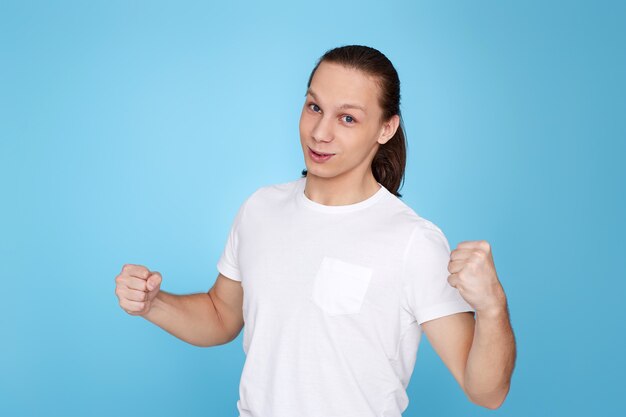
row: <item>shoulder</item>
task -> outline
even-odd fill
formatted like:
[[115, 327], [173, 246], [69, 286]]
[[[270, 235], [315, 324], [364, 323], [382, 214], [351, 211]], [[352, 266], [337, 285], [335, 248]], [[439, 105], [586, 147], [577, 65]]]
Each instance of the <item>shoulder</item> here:
[[440, 258], [448, 258], [450, 253], [450, 247], [447, 237], [439, 226], [430, 220], [420, 217], [414, 224], [409, 240], [406, 251], [406, 256], [416, 256], [419, 258], [429, 258], [433, 260]]
[[443, 235], [441, 228], [433, 221], [421, 215], [405, 202], [393, 194], [389, 193], [384, 209], [391, 220], [400, 225], [411, 234], [411, 239], [417, 239], [432, 234], [438, 234]]
[[259, 208], [270, 206], [280, 205], [291, 199], [301, 185], [304, 178], [299, 178], [291, 181], [273, 184], [263, 185], [260, 186], [248, 196], [244, 202], [244, 205]]
[[259, 186], [244, 199], [239, 206], [234, 221], [237, 228], [241, 228], [248, 223], [250, 218], [254, 219], [253, 221], [263, 218], [275, 212], [277, 207], [283, 206], [294, 193], [299, 185], [299, 180], [292, 181], [275, 184]]
[[388, 217], [393, 223], [396, 230], [402, 229], [406, 238], [406, 251], [424, 250], [428, 248], [429, 250], [437, 249], [447, 251], [449, 247], [447, 239], [442, 229], [439, 225], [432, 220], [423, 216], [402, 200], [393, 194], [389, 193], [384, 209]]

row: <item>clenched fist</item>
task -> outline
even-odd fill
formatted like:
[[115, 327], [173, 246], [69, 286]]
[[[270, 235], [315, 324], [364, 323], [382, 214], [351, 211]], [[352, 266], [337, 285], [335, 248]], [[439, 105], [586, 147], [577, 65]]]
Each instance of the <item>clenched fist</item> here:
[[128, 314], [141, 316], [149, 312], [153, 301], [159, 291], [162, 280], [161, 274], [157, 271], [152, 272], [142, 265], [125, 264], [120, 274], [115, 279], [116, 284], [115, 293], [119, 300], [120, 305]]
[[487, 241], [467, 241], [459, 243], [456, 249], [451, 252], [448, 268], [449, 273], [448, 281], [451, 286], [457, 288], [461, 296], [478, 312], [496, 312], [506, 308], [506, 296], [497, 275], [490, 245]]

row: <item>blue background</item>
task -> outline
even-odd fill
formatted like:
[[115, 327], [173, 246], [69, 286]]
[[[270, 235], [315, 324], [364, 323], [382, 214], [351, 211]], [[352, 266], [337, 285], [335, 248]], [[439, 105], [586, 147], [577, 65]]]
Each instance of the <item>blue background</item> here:
[[424, 338], [409, 389], [410, 404], [404, 416], [558, 416], [623, 415], [624, 334], [625, 248], [624, 202], [626, 115], [626, 5], [618, 1], [324, 2], [69, 2], [1, 1], [0, 6], [0, 258], [0, 414], [8, 416], [237, 416], [238, 382], [244, 361], [242, 334], [231, 344], [205, 349], [189, 345], [142, 318], [128, 315], [118, 306], [114, 280], [124, 263], [138, 263], [163, 273], [163, 289], [180, 294], [207, 292], [217, 278], [216, 264], [238, 206], [258, 187], [297, 179], [305, 165], [299, 144], [298, 121], [308, 77], [318, 57], [334, 46], [355, 43], [377, 47], [393, 61], [402, 81], [402, 109], [409, 143], [409, 156], [403, 193], [405, 202], [442, 228], [453, 248], [462, 240], [486, 239], [492, 244], [498, 275], [507, 293], [518, 346], [518, 360], [509, 397], [495, 412], [471, 404]]

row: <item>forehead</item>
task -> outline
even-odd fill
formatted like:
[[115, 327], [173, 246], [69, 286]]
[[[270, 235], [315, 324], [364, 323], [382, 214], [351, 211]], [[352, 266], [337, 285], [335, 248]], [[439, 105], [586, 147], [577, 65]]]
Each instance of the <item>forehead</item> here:
[[359, 105], [363, 107], [367, 110], [373, 110], [378, 107], [378, 85], [373, 77], [357, 69], [349, 68], [339, 64], [326, 62], [322, 62], [318, 67], [311, 81], [310, 89], [314, 92], [319, 99], [328, 102], [329, 104], [339, 106], [345, 103], [351, 103]]

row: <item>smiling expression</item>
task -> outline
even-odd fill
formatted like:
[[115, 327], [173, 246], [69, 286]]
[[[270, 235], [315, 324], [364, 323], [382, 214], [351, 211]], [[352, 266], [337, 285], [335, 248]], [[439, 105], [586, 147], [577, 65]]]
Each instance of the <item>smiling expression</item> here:
[[[348, 68], [336, 63], [322, 62], [318, 67], [311, 81], [301, 115], [299, 127], [301, 144], [308, 173], [314, 175], [328, 178], [341, 175], [354, 175], [361, 178], [370, 170], [371, 162], [380, 144], [384, 144], [390, 138], [383, 134], [385, 130], [381, 121], [382, 113], [378, 100], [379, 87], [374, 78], [357, 69]], [[333, 155], [325, 158], [317, 158], [310, 150]]]

